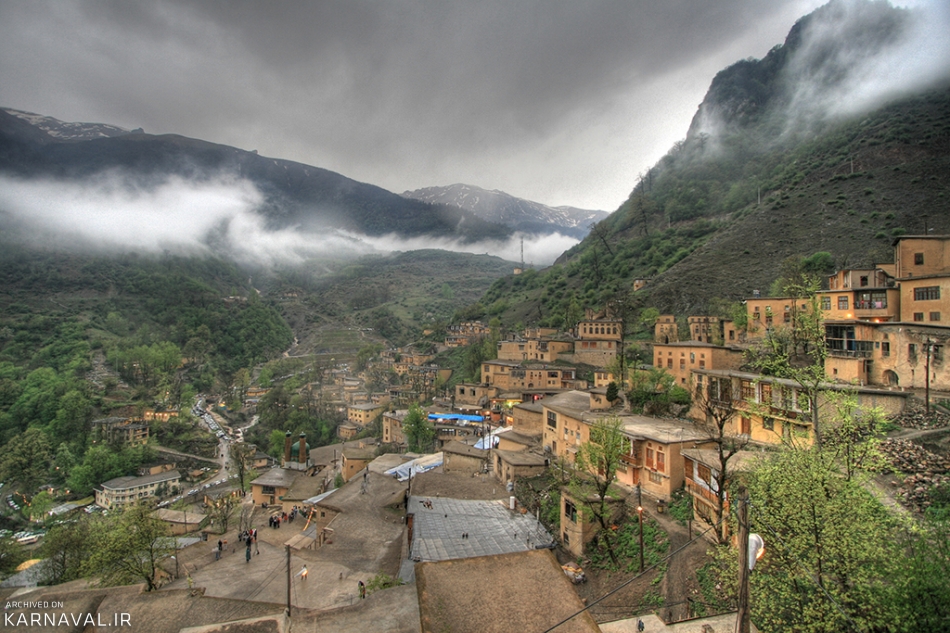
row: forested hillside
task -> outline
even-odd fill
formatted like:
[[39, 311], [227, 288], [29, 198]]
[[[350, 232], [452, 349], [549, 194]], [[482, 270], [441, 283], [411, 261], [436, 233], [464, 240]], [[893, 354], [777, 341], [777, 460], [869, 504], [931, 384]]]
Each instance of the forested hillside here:
[[195, 393], [233, 382], [235, 374], [277, 355], [291, 343], [292, 333], [277, 310], [261, 299], [235, 266], [215, 259], [135, 256], [82, 256], [29, 250], [7, 243], [0, 253], [0, 445], [4, 448], [0, 466], [0, 478], [33, 486], [52, 476], [82, 494], [104, 479], [126, 474], [147, 456], [142, 450], [94, 445], [92, 420], [118, 412], [191, 406]]

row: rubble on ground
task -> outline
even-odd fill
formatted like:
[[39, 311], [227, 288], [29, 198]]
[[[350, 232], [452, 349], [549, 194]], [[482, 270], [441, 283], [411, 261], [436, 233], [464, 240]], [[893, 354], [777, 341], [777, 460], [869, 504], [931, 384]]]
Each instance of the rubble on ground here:
[[950, 459], [936, 454], [909, 440], [899, 439], [887, 439], [881, 443], [881, 450], [894, 470], [908, 475], [903, 481], [896, 495], [905, 506], [921, 512], [931, 505], [932, 490], [936, 487], [950, 485]]
[[891, 419], [893, 423], [904, 428], [924, 429], [943, 428], [950, 426], [950, 415], [935, 406], [931, 406], [931, 412], [927, 415], [925, 406], [923, 403], [913, 399], [909, 401], [905, 411]]

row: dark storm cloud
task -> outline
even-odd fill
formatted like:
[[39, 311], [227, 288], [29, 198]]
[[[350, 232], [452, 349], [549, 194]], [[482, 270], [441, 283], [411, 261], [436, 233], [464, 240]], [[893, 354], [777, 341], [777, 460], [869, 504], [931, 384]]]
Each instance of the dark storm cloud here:
[[6, 1], [0, 5], [0, 105], [39, 112], [67, 120], [97, 120], [158, 133], [180, 133], [317, 165], [396, 191], [464, 181], [552, 204], [615, 209], [633, 186], [637, 172], [645, 169], [682, 136], [715, 71], [743, 57], [760, 57], [781, 41], [796, 19], [821, 4], [815, 0], [607, 1], [550, 0], [426, 2], [408, 0], [316, 2], [196, 2], [152, 0], [146, 3], [63, 0], [53, 3]]

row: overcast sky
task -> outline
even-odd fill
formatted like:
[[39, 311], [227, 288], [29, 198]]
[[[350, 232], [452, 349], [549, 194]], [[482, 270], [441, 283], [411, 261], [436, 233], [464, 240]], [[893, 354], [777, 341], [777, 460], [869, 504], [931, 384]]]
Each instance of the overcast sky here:
[[795, 20], [824, 3], [817, 0], [445, 0], [418, 2], [412, 0], [268, 1], [74, 1], [0, 0], [0, 106], [40, 113], [68, 121], [104, 122], [154, 133], [177, 133], [322, 167], [395, 191], [462, 182], [549, 204], [616, 210], [642, 173], [682, 137], [715, 72], [740, 59], [763, 56], [784, 39]]

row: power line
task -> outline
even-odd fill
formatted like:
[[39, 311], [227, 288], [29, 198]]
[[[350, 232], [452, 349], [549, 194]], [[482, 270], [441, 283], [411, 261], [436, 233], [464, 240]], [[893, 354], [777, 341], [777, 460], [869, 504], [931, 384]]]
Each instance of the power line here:
[[544, 633], [549, 633], [564, 624], [576, 617], [610, 596], [618, 592], [639, 578], [654, 570], [662, 564], [668, 561], [674, 556], [713, 529], [713, 525], [701, 533], [654, 564], [644, 569], [641, 573], [637, 574], [602, 596], [587, 605], [579, 611], [571, 615], [544, 631]]

